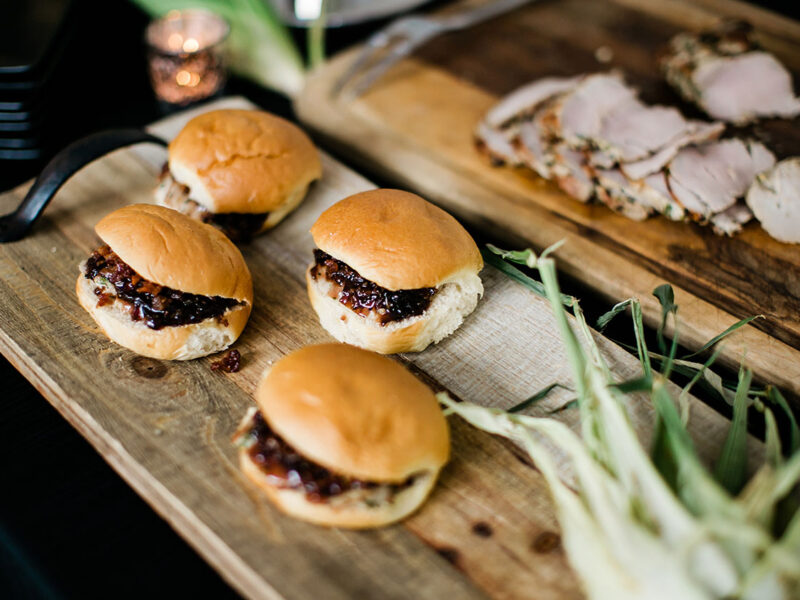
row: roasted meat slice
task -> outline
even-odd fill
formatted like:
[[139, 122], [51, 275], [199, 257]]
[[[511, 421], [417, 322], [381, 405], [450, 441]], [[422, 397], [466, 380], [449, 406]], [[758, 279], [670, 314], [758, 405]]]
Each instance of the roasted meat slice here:
[[633, 220], [642, 221], [646, 219], [653, 213], [653, 209], [649, 204], [636, 184], [627, 179], [618, 169], [596, 169], [594, 173], [597, 186], [595, 190], [598, 199], [615, 211]]
[[727, 139], [695, 147], [685, 148], [669, 163], [669, 187], [676, 200], [698, 220], [706, 221], [716, 214], [724, 211], [734, 205], [737, 199], [743, 196], [754, 179], [760, 172], [774, 163], [774, 156], [760, 143], [755, 142], [747, 144], [739, 139]]
[[475, 139], [476, 145], [480, 151], [486, 154], [496, 166], [504, 165], [517, 166], [523, 161], [518, 156], [515, 148], [512, 142], [516, 136], [519, 128], [516, 124], [507, 127], [503, 129], [499, 128], [495, 128], [482, 121], [477, 126], [475, 132]]
[[543, 117], [547, 135], [565, 140], [572, 148], [586, 148], [588, 140], [598, 139], [602, 132], [602, 125], [605, 118], [614, 111], [622, 109], [627, 106], [637, 105], [636, 90], [626, 85], [622, 77], [618, 72], [594, 74], [586, 77], [576, 86], [551, 103]]
[[697, 104], [713, 118], [741, 124], [763, 117], [775, 117], [792, 118], [800, 114], [800, 100], [794, 94], [790, 72], [772, 55], [759, 48], [752, 34], [752, 29], [748, 24], [740, 22], [724, 22], [714, 30], [698, 33], [682, 33], [673, 38], [661, 62], [661, 66], [667, 80], [686, 99]]
[[553, 163], [553, 156], [550, 150], [548, 142], [541, 137], [534, 121], [526, 121], [520, 125], [517, 134], [512, 142], [517, 156], [523, 165], [527, 166], [543, 178], [550, 179], [552, 175], [551, 170]]
[[746, 202], [768, 234], [780, 241], [788, 243], [800, 243], [800, 158], [791, 158], [782, 161], [766, 172], [758, 176], [747, 193]]
[[724, 124], [719, 122], [707, 123], [699, 121], [688, 121], [686, 127], [661, 148], [645, 158], [633, 161], [626, 161], [621, 164], [620, 168], [628, 178], [635, 180], [646, 178], [651, 175], [659, 173], [675, 156], [681, 149], [687, 146], [699, 144], [718, 138], [723, 132], [725, 128]]
[[551, 98], [572, 88], [578, 84], [581, 76], [565, 78], [557, 77], [544, 78], [523, 86], [505, 97], [493, 107], [476, 127], [475, 136], [478, 147], [490, 157], [496, 164], [520, 165], [523, 161], [517, 155], [512, 142], [518, 136], [520, 124], [527, 122], [541, 105]]
[[598, 148], [592, 155], [592, 163], [600, 167], [609, 168], [618, 163], [628, 163], [648, 158], [680, 137], [689, 126], [687, 122], [676, 108], [663, 106], [648, 106], [638, 101], [625, 103], [606, 114], [601, 123], [599, 134], [590, 141]]
[[572, 89], [579, 84], [583, 76], [575, 77], [546, 77], [520, 87], [506, 96], [491, 109], [486, 115], [484, 122], [491, 127], [498, 128], [506, 126], [509, 122], [531, 115], [544, 102], [557, 95]]
[[553, 158], [553, 165], [551, 169], [552, 178], [562, 191], [573, 198], [585, 203], [592, 199], [594, 192], [594, 183], [590, 170], [587, 166], [587, 153], [573, 150], [563, 141], [550, 146], [549, 151]]
[[741, 231], [742, 227], [753, 218], [753, 214], [747, 206], [740, 200], [724, 211], [713, 215], [710, 219], [710, 223], [715, 233], [719, 235], [724, 235], [731, 236]]

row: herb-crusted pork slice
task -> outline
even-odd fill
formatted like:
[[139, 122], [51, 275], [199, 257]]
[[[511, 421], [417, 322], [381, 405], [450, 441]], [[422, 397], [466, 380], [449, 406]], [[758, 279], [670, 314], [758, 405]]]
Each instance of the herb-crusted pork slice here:
[[744, 202], [740, 200], [724, 211], [713, 215], [710, 219], [710, 223], [714, 232], [718, 235], [724, 235], [731, 236], [741, 231], [742, 227], [753, 218], [753, 214]]
[[503, 165], [518, 166], [522, 163], [512, 142], [516, 136], [519, 127], [516, 125], [512, 125], [505, 128], [495, 128], [482, 121], [477, 126], [475, 132], [475, 140], [477, 148], [483, 153], [487, 155], [494, 164], [498, 166]]
[[682, 148], [716, 139], [723, 133], [725, 126], [722, 122], [707, 123], [700, 121], [688, 121], [685, 128], [665, 145], [652, 154], [639, 160], [624, 162], [619, 166], [627, 177], [634, 180], [644, 179], [651, 175], [659, 173], [677, 154]]
[[517, 166], [525, 162], [517, 153], [512, 142], [518, 135], [520, 125], [528, 121], [542, 104], [554, 97], [576, 86], [583, 76], [575, 77], [549, 77], [537, 80], [521, 87], [506, 96], [490, 109], [475, 129], [475, 138], [478, 148], [489, 156], [495, 163]]
[[746, 202], [769, 235], [780, 241], [788, 243], [800, 243], [800, 158], [795, 157], [781, 161], [770, 170], [756, 178], [747, 193]]
[[594, 172], [596, 185], [595, 192], [598, 199], [613, 210], [633, 220], [640, 221], [646, 220], [655, 211], [644, 196], [644, 192], [640, 186], [629, 180], [617, 169], [596, 169]]
[[523, 122], [520, 126], [517, 134], [512, 142], [516, 150], [517, 155], [523, 164], [531, 169], [543, 178], [550, 179], [552, 175], [551, 169], [554, 161], [554, 157], [550, 147], [550, 143], [541, 136], [535, 120]]
[[773, 55], [760, 49], [752, 34], [752, 27], [742, 22], [725, 22], [713, 30], [700, 33], [682, 33], [672, 38], [667, 52], [661, 60], [661, 67], [668, 82], [687, 100], [696, 104], [713, 118], [742, 125], [763, 117], [795, 118], [800, 112], [800, 100], [794, 94], [790, 73]]
[[563, 139], [573, 148], [585, 148], [590, 140], [598, 139], [602, 131], [603, 120], [614, 111], [626, 106], [639, 104], [636, 90], [628, 86], [618, 72], [594, 74], [586, 77], [576, 86], [551, 103], [543, 117], [543, 122], [547, 128], [546, 132], [550, 137]]
[[624, 103], [607, 114], [601, 122], [599, 134], [591, 141], [598, 149], [592, 154], [592, 163], [598, 166], [608, 168], [618, 163], [628, 163], [648, 158], [681, 136], [690, 125], [675, 107], [657, 106], [648, 106], [637, 101]]
[[499, 101], [485, 116], [484, 122], [491, 127], [498, 128], [504, 127], [510, 122], [533, 114], [538, 107], [548, 100], [573, 88], [579, 84], [584, 76], [574, 77], [546, 77], [535, 81], [518, 88]]
[[737, 199], [743, 196], [758, 173], [774, 164], [774, 156], [758, 142], [746, 143], [738, 139], [727, 139], [695, 147], [685, 148], [670, 162], [668, 182], [673, 197], [699, 221], [706, 222], [714, 215], [725, 211], [734, 205]]
[[550, 147], [550, 152], [553, 158], [553, 165], [551, 169], [552, 178], [563, 192], [575, 199], [585, 203], [590, 201], [594, 194], [595, 186], [587, 165], [587, 153], [571, 149], [565, 142], [558, 142]]

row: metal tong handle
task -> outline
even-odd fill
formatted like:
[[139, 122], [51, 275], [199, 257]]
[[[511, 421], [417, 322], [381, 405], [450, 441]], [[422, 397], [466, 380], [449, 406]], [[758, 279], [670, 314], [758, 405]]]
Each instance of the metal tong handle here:
[[0, 218], [0, 244], [15, 241], [24, 238], [61, 186], [76, 172], [93, 161], [117, 149], [139, 143], [148, 142], [166, 146], [167, 142], [140, 129], [115, 129], [95, 133], [74, 142], [55, 155], [37, 178], [16, 210]]

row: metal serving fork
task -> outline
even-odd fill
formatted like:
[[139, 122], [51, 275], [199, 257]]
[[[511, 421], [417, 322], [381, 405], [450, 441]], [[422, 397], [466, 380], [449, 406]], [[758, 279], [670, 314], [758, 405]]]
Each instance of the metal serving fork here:
[[[356, 97], [362, 94], [384, 73], [394, 64], [434, 37], [442, 33], [464, 29], [507, 12], [530, 2], [532, 0], [494, 0], [456, 13], [436, 16], [411, 15], [398, 19], [374, 34], [368, 39], [363, 50], [346, 71], [335, 83], [332, 90], [333, 95], [338, 95], [348, 88], [347, 95]], [[376, 57], [385, 49], [385, 56], [374, 62]]]

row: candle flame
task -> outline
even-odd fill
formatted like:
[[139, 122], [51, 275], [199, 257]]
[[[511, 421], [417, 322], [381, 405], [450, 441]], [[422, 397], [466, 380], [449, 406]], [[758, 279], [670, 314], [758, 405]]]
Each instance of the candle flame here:
[[176, 75], [176, 82], [179, 86], [186, 87], [196, 87], [200, 82], [201, 78], [199, 74], [197, 73], [190, 72], [186, 70], [180, 70]]
[[192, 52], [196, 52], [199, 48], [199, 43], [197, 39], [193, 38], [187, 38], [183, 43], [183, 51], [188, 53]]
[[184, 44], [183, 37], [180, 33], [175, 32], [169, 35], [167, 42], [169, 49], [175, 51], [179, 50], [182, 46]]

